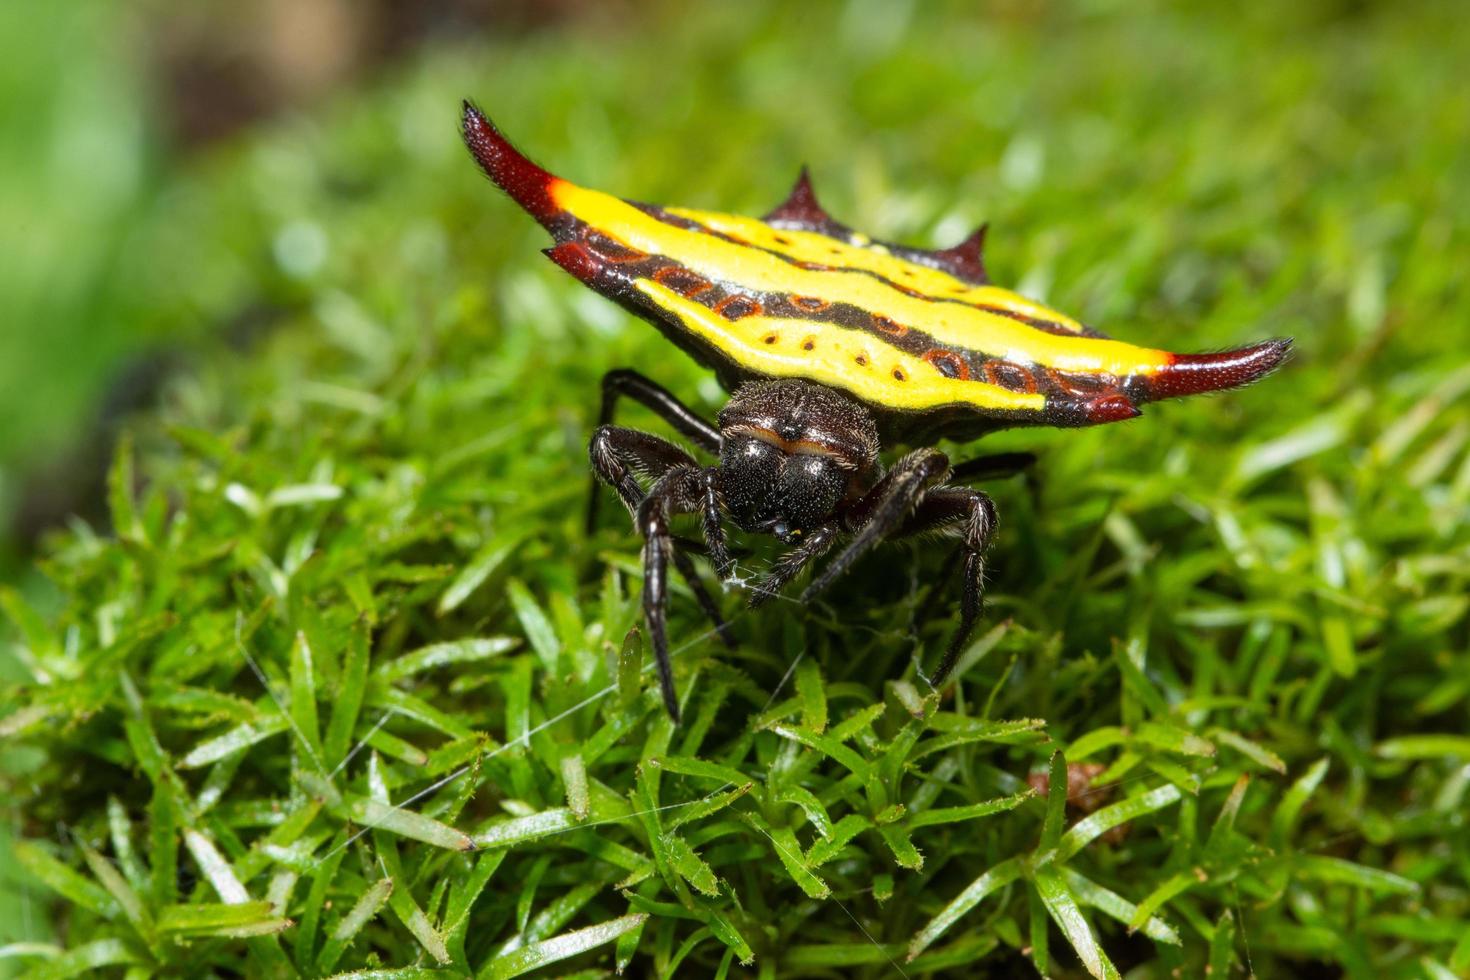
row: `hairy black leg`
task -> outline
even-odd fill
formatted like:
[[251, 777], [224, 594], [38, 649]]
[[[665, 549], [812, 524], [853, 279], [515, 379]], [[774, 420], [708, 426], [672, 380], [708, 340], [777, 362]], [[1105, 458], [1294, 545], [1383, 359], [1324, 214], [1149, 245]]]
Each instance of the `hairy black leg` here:
[[[725, 547], [724, 532], [719, 520], [716, 498], [706, 491], [709, 486], [717, 489], [717, 471], [712, 468], [701, 471], [692, 457], [673, 443], [647, 433], [615, 426], [601, 426], [594, 434], [588, 449], [595, 480], [600, 479], [615, 487], [629, 510], [636, 516], [645, 496], [635, 477], [639, 473], [659, 479], [673, 471], [692, 471], [698, 478], [700, 509], [704, 511], [704, 535], [713, 560], [719, 569], [721, 560], [728, 564], [730, 559]], [[692, 563], [681, 552], [673, 551], [675, 566], [691, 588], [698, 603], [714, 625], [723, 642], [733, 647], [733, 640], [713, 598], [700, 579]]]
[[[599, 427], [609, 427], [614, 420], [618, 399], [625, 397], [644, 405], [701, 448], [712, 453], [718, 454], [720, 442], [718, 430], [700, 417], [666, 389], [639, 373], [629, 369], [617, 369], [604, 374], [602, 381], [602, 397], [599, 415]], [[590, 534], [595, 529], [599, 497], [595, 476], [591, 483], [585, 530]]]
[[801, 596], [802, 601], [807, 601], [827, 587], [865, 553], [900, 527], [929, 489], [943, 480], [949, 470], [948, 457], [934, 449], [915, 450], [903, 458], [862, 498], [850, 507], [844, 516], [844, 522], [857, 533], [846, 548], [834, 558], [808, 586]]
[[635, 477], [637, 473], [656, 478], [677, 467], [698, 467], [694, 458], [672, 442], [650, 434], [622, 427], [604, 425], [596, 429], [589, 444], [589, 455], [593, 470], [594, 487], [598, 478], [615, 488], [630, 512], [635, 512], [645, 496]]
[[988, 480], [1001, 479], [1029, 472], [1036, 465], [1037, 457], [1033, 452], [1007, 452], [986, 455], [973, 458], [957, 464], [952, 469], [949, 479], [949, 483], [962, 484], [974, 480]]
[[798, 575], [809, 563], [825, 554], [835, 542], [840, 532], [836, 524], [818, 526], [807, 534], [802, 542], [788, 551], [778, 559], [770, 573], [754, 585], [747, 602], [751, 608], [759, 607], [778, 595], [790, 581]]
[[933, 489], [926, 495], [899, 533], [906, 536], [930, 533], [958, 526], [964, 535], [961, 550], [964, 560], [963, 587], [960, 622], [930, 683], [937, 688], [945, 681], [965, 648], [978, 620], [982, 608], [985, 556], [997, 524], [995, 508], [986, 494], [969, 488], [945, 486]]
[[602, 380], [602, 400], [599, 424], [610, 424], [614, 418], [616, 402], [621, 397], [627, 397], [645, 406], [667, 422], [677, 431], [708, 452], [719, 453], [720, 437], [717, 428], [703, 419], [665, 388], [638, 372], [628, 369], [615, 369], [605, 374]]
[[677, 723], [680, 715], [667, 640], [667, 567], [674, 553], [669, 524], [674, 514], [695, 512], [699, 509], [702, 493], [700, 471], [696, 466], [672, 469], [657, 481], [639, 506], [636, 515], [636, 523], [645, 540], [643, 552], [644, 578], [642, 601], [644, 614], [651, 638], [655, 662], [665, 706], [671, 718]]

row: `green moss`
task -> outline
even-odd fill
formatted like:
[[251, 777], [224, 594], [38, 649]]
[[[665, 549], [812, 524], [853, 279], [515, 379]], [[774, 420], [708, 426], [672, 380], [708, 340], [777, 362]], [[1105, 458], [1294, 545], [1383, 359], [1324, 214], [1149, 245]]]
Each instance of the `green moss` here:
[[[1148, 17], [1011, 7], [981, 20], [934, 7], [857, 2], [840, 9], [739, 5], [686, 17], [672, 6], [631, 26], [438, 51], [377, 88], [255, 137], [177, 179], [136, 228], [129, 253], [139, 321], [264, 322], [249, 352], [204, 351], [119, 453], [110, 486], [113, 533], [77, 526], [53, 539], [45, 563], [58, 611], [34, 613], [16, 591], [0, 593], [27, 681], [0, 696], [4, 782], [37, 941], [3, 953], [39, 977], [85, 972], [311, 974], [376, 967], [511, 977], [544, 963], [665, 975], [849, 975], [1109, 971], [1151, 963], [1155, 975], [1292, 975], [1316, 961], [1358, 976], [1448, 976], [1470, 969], [1464, 814], [1470, 565], [1467, 248], [1465, 37], [1448, 6], [1379, 14], [1325, 4], [1276, 13], [1160, 10]], [[1254, 390], [1151, 409], [1142, 421], [1097, 430], [1003, 434], [985, 448], [1040, 448], [1039, 481], [993, 487], [1002, 516], [986, 624], [949, 696], [926, 699], [913, 662], [941, 646], [952, 618], [919, 615], [932, 589], [952, 598], [939, 553], [866, 562], [820, 603], [743, 613], [738, 585], [725, 595], [739, 648], [716, 645], [687, 593], [676, 596], [672, 625], [686, 724], [670, 727], [640, 661], [637, 542], [619, 518], [585, 540], [586, 442], [601, 371], [636, 364], [711, 412], [720, 395], [680, 354], [536, 257], [542, 233], [479, 178], [455, 141], [456, 108], [474, 95], [530, 153], [577, 180], [638, 198], [759, 213], [806, 159], [832, 212], [867, 231], [928, 244], [990, 218], [992, 273], [1127, 339], [1188, 350], [1295, 334], [1299, 358]], [[1064, 803], [1065, 763], [1098, 764], [1104, 805], [1089, 815]]]

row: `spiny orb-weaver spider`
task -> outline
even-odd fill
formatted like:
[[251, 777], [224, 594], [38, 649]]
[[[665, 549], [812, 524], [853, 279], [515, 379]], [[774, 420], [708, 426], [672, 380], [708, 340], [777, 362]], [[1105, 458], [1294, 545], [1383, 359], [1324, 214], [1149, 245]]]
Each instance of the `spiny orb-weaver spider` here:
[[[938, 687], [952, 670], [980, 617], [985, 554], [997, 524], [991, 499], [963, 482], [1022, 468], [1030, 454], [996, 454], [955, 466], [936, 448], [916, 448], [885, 469], [878, 458], [881, 446], [969, 440], [996, 429], [1021, 425], [1082, 426], [1134, 418], [1148, 401], [1243, 386], [1264, 376], [1284, 361], [1292, 342], [1282, 338], [1219, 353], [1175, 354], [1118, 342], [1054, 310], [990, 283], [981, 256], [985, 227], [952, 248], [928, 251], [872, 239], [834, 221], [818, 204], [804, 169], [784, 203], [760, 219], [625, 201], [557, 178], [521, 155], [474, 106], [465, 102], [462, 134], [484, 172], [554, 236], [546, 255], [583, 283], [652, 323], [685, 352], [712, 369], [732, 396], [712, 426], [660, 385], [635, 372], [615, 369], [604, 377], [600, 423], [588, 447], [595, 477], [615, 487], [643, 538], [643, 606], [665, 704], [675, 722], [680, 715], [666, 631], [668, 564], [679, 570], [722, 635], [726, 632], [717, 607], [673, 537], [669, 522], [680, 514], [698, 514], [710, 560], [723, 579], [733, 565], [723, 526], [726, 519], [745, 532], [772, 535], [790, 548], [752, 592], [752, 606], [766, 601], [845, 537], [847, 543], [803, 591], [803, 602], [822, 591], [864, 554], [882, 541], [933, 532], [958, 537], [964, 565], [960, 621], [930, 682]], [[708, 467], [667, 439], [613, 424], [616, 403], [626, 396], [650, 409], [719, 463]]]

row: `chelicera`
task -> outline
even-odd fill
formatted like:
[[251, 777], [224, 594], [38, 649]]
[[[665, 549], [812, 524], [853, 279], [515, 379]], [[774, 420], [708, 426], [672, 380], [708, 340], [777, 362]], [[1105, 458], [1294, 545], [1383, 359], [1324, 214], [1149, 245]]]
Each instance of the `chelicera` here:
[[[1032, 462], [1028, 453], [981, 456], [956, 469], [945, 454], [933, 448], [913, 450], [885, 471], [881, 463], [878, 425], [866, 407], [830, 388], [802, 379], [757, 380], [740, 386], [711, 425], [661, 386], [633, 370], [616, 370], [604, 376], [601, 420], [588, 450], [596, 477], [617, 490], [643, 539], [643, 606], [665, 705], [673, 719], [680, 717], [667, 640], [668, 567], [675, 565], [719, 630], [725, 632], [717, 607], [670, 531], [674, 516], [698, 514], [709, 558], [722, 579], [733, 567], [724, 525], [727, 520], [744, 532], [770, 535], [790, 547], [750, 592], [750, 606], [759, 606], [776, 596], [807, 567], [845, 539], [846, 544], [801, 593], [803, 603], [824, 590], [864, 554], [883, 541], [933, 534], [958, 537], [963, 558], [961, 618], [930, 683], [941, 684], [954, 666], [980, 616], [986, 552], [997, 524], [994, 505], [984, 492], [955, 484], [958, 479], [1015, 472]], [[676, 443], [645, 432], [612, 424], [617, 401], [624, 396], [642, 404], [719, 462], [704, 466]], [[645, 492], [637, 477], [652, 481]]]

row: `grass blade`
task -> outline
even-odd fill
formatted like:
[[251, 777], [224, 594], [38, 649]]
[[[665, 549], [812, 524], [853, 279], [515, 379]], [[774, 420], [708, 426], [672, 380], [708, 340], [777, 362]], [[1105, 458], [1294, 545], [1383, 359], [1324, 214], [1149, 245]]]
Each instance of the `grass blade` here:
[[585, 762], [580, 754], [573, 753], [562, 757], [560, 764], [560, 769], [568, 808], [576, 820], [585, 821], [590, 813], [590, 803]]
[[453, 963], [464, 968], [468, 968], [464, 949], [470, 914], [487, 884], [506, 856], [505, 850], [480, 853], [468, 875], [451, 889], [447, 908], [441, 922], [439, 931], [443, 935]]
[[1421, 888], [1416, 882], [1385, 870], [1364, 865], [1327, 855], [1301, 855], [1294, 860], [1296, 872], [1303, 877], [1327, 883], [1346, 884], [1376, 892], [1403, 895], [1417, 895]]
[[1231, 748], [1246, 756], [1265, 768], [1284, 775], [1287, 770], [1286, 764], [1278, 755], [1255, 742], [1231, 731], [1216, 728], [1210, 731], [1209, 738], [1213, 741]]
[[1375, 754], [1385, 759], [1418, 761], [1448, 758], [1470, 760], [1470, 735], [1446, 734], [1418, 734], [1395, 737], [1379, 742], [1374, 748]]
[[648, 760], [646, 764], [652, 767], [687, 776], [708, 780], [721, 785], [737, 785], [748, 781], [746, 774], [739, 769], [700, 759], [682, 756], [656, 756]]
[[473, 846], [480, 849], [515, 846], [551, 834], [559, 833], [576, 827], [579, 821], [569, 808], [556, 808], [503, 822], [473, 836]]
[[698, 855], [683, 837], [675, 833], [665, 833], [662, 838], [663, 848], [673, 869], [697, 891], [706, 896], [713, 897], [719, 894], [718, 878], [707, 862]]
[[[1063, 867], [1062, 873], [1068, 888], [1079, 904], [1095, 908], [1118, 921], [1132, 926], [1139, 913], [1138, 907], [1112, 891], [1094, 882], [1072, 869]], [[1176, 930], [1165, 922], [1151, 915], [1144, 915], [1139, 927], [1149, 938], [1174, 945], [1181, 945], [1181, 940]]]
[[209, 839], [199, 832], [187, 828], [184, 832], [184, 842], [205, 878], [209, 881], [223, 902], [227, 904], [243, 904], [250, 901], [249, 895], [230, 864]]
[[147, 942], [151, 939], [152, 925], [148, 910], [137, 892], [109, 860], [84, 843], [77, 843], [90, 870], [117, 903], [125, 915]]
[[620, 936], [640, 926], [648, 918], [646, 913], [636, 913], [525, 946], [496, 957], [484, 966], [477, 975], [482, 980], [507, 980], [555, 962], [563, 960], [616, 940]]
[[375, 799], [354, 794], [339, 794], [328, 784], [309, 773], [302, 772], [297, 775], [303, 789], [322, 801], [334, 815], [362, 826], [427, 843], [437, 847], [458, 851], [469, 851], [475, 849], [475, 843], [468, 834], [423, 814]]
[[1121, 980], [1121, 976], [1099, 944], [1060, 872], [1053, 864], [1035, 870], [1033, 879], [1037, 893], [1051, 918], [1059, 927], [1090, 974], [1099, 980]]
[[1202, 882], [1200, 876], [1191, 871], [1184, 871], [1177, 874], [1166, 880], [1140, 902], [1127, 923], [1130, 931], [1138, 930], [1161, 908], [1170, 900]]
[[255, 722], [238, 726], [217, 737], [202, 742], [180, 760], [178, 766], [183, 769], [199, 768], [219, 761], [289, 729], [291, 721], [284, 715], [275, 713], [266, 716]]
[[387, 684], [422, 672], [451, 665], [482, 662], [513, 650], [521, 642], [518, 638], [497, 636], [450, 641], [432, 644], [415, 650], [379, 665], [372, 673], [375, 678]]
[[991, 868], [974, 881], [921, 929], [910, 942], [906, 959], [912, 961], [950, 928], [962, 917], [972, 910], [987, 896], [1020, 878], [1025, 869], [1024, 859], [1018, 856], [1001, 862]]
[[1062, 837], [1057, 846], [1057, 861], [1064, 861], [1081, 851], [1089, 843], [1109, 830], [1142, 816], [1162, 809], [1180, 800], [1183, 795], [1176, 785], [1168, 784], [1149, 791], [1139, 796], [1130, 798], [1108, 806], [1078, 821]]
[[799, 743], [836, 761], [861, 778], [866, 779], [872, 773], [872, 765], [863, 759], [861, 755], [829, 735], [821, 735], [798, 728], [779, 724], [770, 727], [775, 733]]
[[373, 882], [339, 923], [323, 947], [317, 962], [318, 971], [326, 974], [334, 968], [341, 955], [363, 927], [378, 914], [383, 906], [389, 899], [394, 886], [392, 878], [384, 877]]
[[898, 866], [911, 870], [918, 870], [923, 867], [924, 857], [913, 844], [904, 827], [898, 823], [890, 823], [878, 827], [879, 834], [888, 846]]
[[67, 978], [93, 975], [107, 967], [134, 964], [140, 961], [140, 956], [121, 939], [107, 938], [83, 944], [49, 959], [28, 971], [24, 976], [28, 980], [61, 980]]
[[290, 688], [290, 711], [294, 729], [298, 737], [304, 741], [303, 752], [320, 766], [322, 757], [322, 747], [320, 741], [315, 675], [310, 647], [304, 632], [298, 632], [291, 649], [289, 670]]
[[1296, 780], [1284, 795], [1272, 816], [1270, 839], [1279, 848], [1293, 833], [1301, 811], [1320, 786], [1329, 769], [1329, 759], [1324, 757], [1313, 764], [1301, 777]]
[[1011, 810], [1035, 796], [1034, 792], [1028, 790], [1007, 797], [1003, 797], [963, 806], [936, 808], [917, 812], [908, 817], [904, 824], [911, 830], [926, 826], [953, 823], [976, 819]]
[[552, 672], [556, 671], [561, 652], [561, 646], [549, 618], [527, 587], [517, 579], [511, 579], [507, 584], [507, 594], [527, 639], [544, 669]]
[[1069, 784], [1066, 759], [1063, 752], [1053, 752], [1050, 758], [1045, 811], [1038, 853], [1043, 854], [1054, 851], [1062, 838]]
[[349, 751], [362, 704], [365, 698], [370, 661], [369, 639], [365, 624], [357, 623], [348, 634], [346, 648], [338, 689], [334, 698], [324, 746], [325, 764], [334, 768], [341, 766]]
[[91, 911], [105, 918], [113, 918], [120, 910], [118, 903], [105, 889], [60, 861], [38, 845], [30, 841], [22, 841], [14, 845], [13, 853], [18, 863], [45, 885], [68, 901]]
[[277, 914], [268, 901], [248, 901], [242, 903], [224, 904], [216, 903], [173, 905], [164, 907], [158, 916], [157, 927], [160, 934], [177, 938], [213, 936], [228, 938], [245, 938], [277, 934], [290, 927], [291, 920]]
[[485, 544], [461, 569], [444, 591], [437, 606], [437, 613], [441, 618], [459, 607], [509, 558], [522, 542], [523, 538], [517, 536], [510, 539], [493, 539]]
[[825, 689], [818, 662], [812, 657], [804, 657], [796, 664], [795, 677], [795, 685], [798, 699], [801, 705], [802, 726], [815, 734], [821, 735], [827, 728], [828, 711]]
[[745, 815], [746, 822], [766, 837], [780, 862], [794, 882], [811, 898], [826, 899], [832, 892], [826, 882], [809, 869], [803, 859], [801, 850], [793, 832], [788, 828], [768, 828], [756, 814]]

